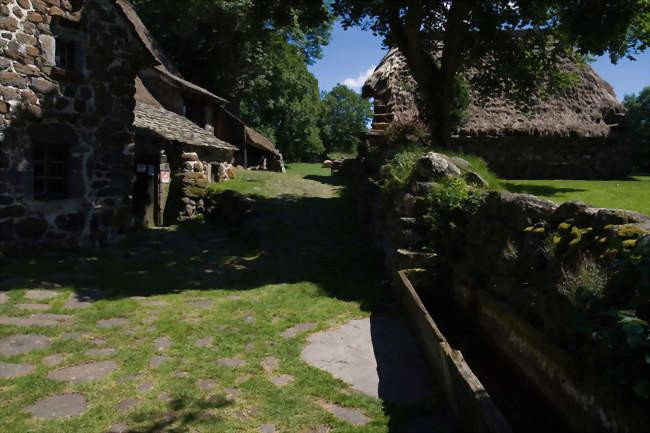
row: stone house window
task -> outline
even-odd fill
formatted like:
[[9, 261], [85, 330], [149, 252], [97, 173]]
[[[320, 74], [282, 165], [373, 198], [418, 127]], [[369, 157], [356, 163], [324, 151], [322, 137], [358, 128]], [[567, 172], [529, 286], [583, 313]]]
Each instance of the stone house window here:
[[71, 41], [67, 41], [63, 39], [56, 40], [56, 52], [55, 56], [56, 62], [56, 66], [67, 70], [71, 70], [75, 69], [75, 65], [76, 51], [75, 42]]
[[202, 128], [206, 127], [205, 126], [206, 120], [206, 111], [205, 107], [201, 104], [197, 102], [191, 101], [185, 101], [183, 108], [183, 114], [186, 118]]
[[54, 72], [55, 78], [59, 78], [66, 81], [76, 81], [80, 78], [83, 67], [83, 54], [82, 50], [83, 42], [86, 37], [83, 33], [79, 24], [60, 18], [53, 21], [52, 30], [55, 37], [55, 64]]
[[67, 169], [68, 153], [68, 146], [62, 144], [40, 143], [35, 143], [33, 150], [33, 169], [34, 189], [33, 191], [35, 200], [57, 200], [66, 198], [68, 177]]

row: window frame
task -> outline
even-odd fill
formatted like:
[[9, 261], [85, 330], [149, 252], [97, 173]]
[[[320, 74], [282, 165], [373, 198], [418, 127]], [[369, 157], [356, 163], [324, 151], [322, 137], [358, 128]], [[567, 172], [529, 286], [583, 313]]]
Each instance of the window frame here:
[[64, 200], [69, 197], [70, 161], [70, 150], [68, 145], [61, 143], [36, 142], [33, 146], [32, 153], [33, 183], [32, 191], [34, 200], [39, 201], [51, 201]]

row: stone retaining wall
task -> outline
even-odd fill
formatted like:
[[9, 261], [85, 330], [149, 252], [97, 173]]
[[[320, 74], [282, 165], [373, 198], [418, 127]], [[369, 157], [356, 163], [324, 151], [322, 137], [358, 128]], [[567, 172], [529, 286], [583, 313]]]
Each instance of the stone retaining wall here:
[[[43, 243], [61, 245], [107, 241], [125, 232], [132, 224], [132, 197], [134, 131], [132, 127], [136, 70], [154, 61], [146, 56], [143, 47], [126, 21], [110, 0], [88, 0], [84, 2], [63, 0], [1, 0], [0, 10], [0, 245], [33, 245]], [[35, 143], [63, 145], [67, 153], [65, 170], [67, 177], [65, 196], [55, 200], [41, 200], [34, 197], [33, 147]], [[55, 60], [56, 43], [62, 42], [64, 37], [74, 41], [74, 61], [78, 64], [69, 70], [56, 67]]]
[[580, 360], [571, 355], [571, 345], [579, 335], [566, 322], [577, 310], [557, 289], [558, 283], [586, 261], [597, 266], [613, 266], [628, 253], [650, 255], [650, 217], [631, 211], [595, 208], [583, 203], [569, 202], [562, 205], [532, 196], [492, 191], [469, 208], [451, 211], [449, 226], [440, 226], [432, 232], [423, 217], [427, 207], [423, 196], [431, 183], [415, 178], [405, 189], [380, 199], [382, 193], [374, 183], [365, 183], [362, 190], [362, 218], [367, 222], [376, 243], [384, 252], [388, 269], [426, 269], [425, 278], [416, 285], [421, 293], [432, 298], [447, 297], [455, 302], [456, 308], [472, 317], [481, 333], [499, 350], [505, 354], [557, 409], [568, 418], [575, 430], [622, 432], [642, 430], [649, 418], [638, 397], [631, 396], [630, 391], [585, 368]]
[[621, 179], [627, 176], [632, 165], [630, 157], [633, 153], [622, 140], [612, 137], [593, 137], [589, 138], [579, 137], [515, 136], [506, 136], [502, 137], [456, 137], [452, 139], [450, 150], [480, 156], [486, 160], [490, 169], [502, 178], [511, 179]]

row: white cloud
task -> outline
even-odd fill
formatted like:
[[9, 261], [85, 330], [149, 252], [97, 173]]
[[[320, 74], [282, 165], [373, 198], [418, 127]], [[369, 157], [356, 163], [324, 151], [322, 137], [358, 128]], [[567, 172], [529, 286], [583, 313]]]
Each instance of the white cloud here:
[[359, 74], [358, 78], [348, 78], [343, 81], [343, 84], [350, 88], [354, 90], [360, 90], [363, 85], [368, 78], [372, 75], [377, 65], [372, 65], [368, 70]]

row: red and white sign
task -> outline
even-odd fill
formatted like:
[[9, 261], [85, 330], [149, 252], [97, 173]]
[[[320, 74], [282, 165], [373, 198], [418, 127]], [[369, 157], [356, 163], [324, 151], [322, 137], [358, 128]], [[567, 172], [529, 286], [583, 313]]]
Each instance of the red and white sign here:
[[160, 174], [162, 183], [170, 183], [170, 172], [166, 171], [162, 171]]

